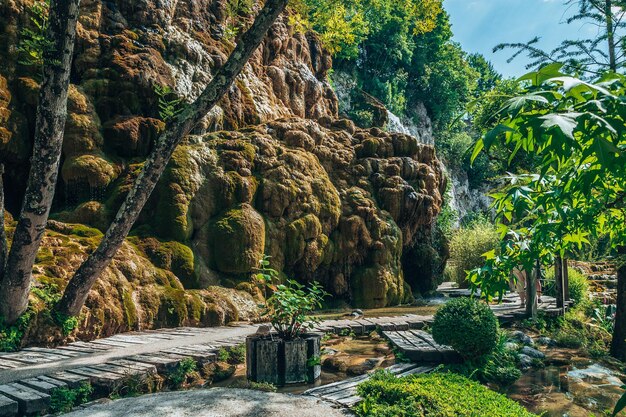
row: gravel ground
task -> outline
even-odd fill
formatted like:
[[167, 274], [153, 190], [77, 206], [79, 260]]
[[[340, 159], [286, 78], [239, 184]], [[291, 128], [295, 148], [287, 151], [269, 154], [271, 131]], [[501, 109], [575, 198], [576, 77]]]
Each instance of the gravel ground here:
[[131, 398], [116, 400], [89, 406], [83, 409], [63, 415], [67, 417], [203, 417], [345, 417], [351, 414], [328, 403], [312, 397], [273, 393], [269, 393], [253, 390], [222, 388], [213, 388], [185, 391], [160, 393]]

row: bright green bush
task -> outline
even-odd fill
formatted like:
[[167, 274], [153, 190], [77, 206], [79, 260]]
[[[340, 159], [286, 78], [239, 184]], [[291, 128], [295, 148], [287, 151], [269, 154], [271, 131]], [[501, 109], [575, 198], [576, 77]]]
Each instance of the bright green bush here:
[[489, 306], [472, 298], [458, 298], [450, 301], [436, 312], [432, 329], [432, 335], [437, 343], [450, 346], [459, 353], [467, 360], [477, 359], [492, 352], [498, 343], [498, 322], [496, 317]]
[[361, 417], [470, 417], [482, 416], [515, 417], [530, 417], [534, 416], [520, 405], [506, 397], [460, 375], [451, 373], [437, 373], [417, 375], [402, 378], [398, 378], [387, 372], [379, 371], [369, 380], [358, 387], [358, 394], [365, 400], [355, 407], [356, 414]]
[[[589, 286], [587, 278], [577, 270], [572, 268], [568, 268], [569, 285], [570, 297], [575, 306], [581, 304], [583, 304], [589, 300]], [[549, 296], [556, 296], [556, 291], [554, 273], [554, 268], [549, 268], [546, 272], [543, 293]]]
[[468, 227], [461, 229], [455, 233], [450, 242], [450, 264], [454, 273], [455, 281], [462, 287], [467, 287], [466, 272], [482, 266], [485, 260], [483, 254], [495, 249], [499, 242], [499, 235], [494, 226], [485, 222], [475, 222]]

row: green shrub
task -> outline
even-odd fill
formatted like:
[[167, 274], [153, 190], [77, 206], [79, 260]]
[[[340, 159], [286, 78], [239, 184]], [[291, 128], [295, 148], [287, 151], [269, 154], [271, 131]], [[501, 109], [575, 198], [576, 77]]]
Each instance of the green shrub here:
[[485, 260], [483, 254], [492, 250], [496, 249], [499, 242], [499, 235], [494, 226], [486, 222], [474, 222], [469, 227], [458, 230], [453, 236], [450, 242], [450, 263], [454, 271], [454, 278], [460, 287], [467, 287], [466, 272], [483, 266]]
[[356, 414], [361, 417], [464, 417], [487, 416], [510, 417], [530, 417], [534, 416], [517, 403], [463, 376], [451, 373], [438, 373], [415, 375], [403, 378], [397, 378], [388, 372], [378, 371], [371, 379], [360, 385], [356, 391], [365, 400], [355, 407]]
[[519, 356], [517, 352], [506, 347], [509, 337], [505, 332], [499, 332], [498, 341], [494, 350], [491, 354], [485, 356], [480, 363], [477, 374], [480, 381], [495, 384], [501, 387], [507, 387], [513, 384], [522, 376], [522, 372], [518, 368], [519, 360]]
[[[586, 276], [581, 273], [577, 270], [572, 268], [568, 268], [569, 285], [570, 297], [576, 307], [577, 305], [586, 303], [589, 299], [589, 285]], [[550, 268], [546, 270], [543, 293], [549, 296], [556, 297], [556, 290], [554, 272], [554, 268]]]
[[91, 385], [87, 383], [83, 383], [77, 388], [60, 388], [53, 391], [50, 396], [50, 411], [52, 414], [61, 413], [67, 413], [77, 406], [85, 403], [89, 401], [92, 393], [93, 393], [93, 389]]
[[230, 348], [230, 359], [229, 363], [234, 364], [240, 364], [245, 363], [246, 357], [246, 345], [243, 343], [237, 345]]
[[492, 352], [498, 343], [498, 321], [488, 305], [471, 298], [458, 298], [450, 301], [436, 312], [432, 329], [432, 335], [437, 343], [450, 346], [458, 352], [467, 360], [477, 359]]
[[179, 387], [186, 382], [187, 378], [193, 374], [197, 369], [197, 365], [195, 361], [191, 358], [186, 358], [181, 361], [176, 369], [172, 373], [168, 375], [168, 382], [174, 387]]

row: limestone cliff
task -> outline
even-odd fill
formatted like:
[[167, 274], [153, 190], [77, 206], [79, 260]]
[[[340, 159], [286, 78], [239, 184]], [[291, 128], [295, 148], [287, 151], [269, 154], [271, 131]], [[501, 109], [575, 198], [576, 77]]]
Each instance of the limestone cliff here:
[[[278, 20], [229, 93], [176, 152], [124, 250], [89, 297], [89, 312], [100, 311], [106, 294], [112, 295], [121, 313], [109, 315], [121, 323], [115, 331], [141, 323], [150, 326], [170, 323], [159, 312], [186, 305], [186, 312], [179, 322], [213, 324], [238, 315], [216, 299], [247, 298], [229, 287], [254, 293], [249, 275], [264, 252], [272, 256], [273, 267], [301, 281], [319, 280], [330, 292], [358, 306], [375, 307], [399, 303], [411, 297], [410, 287], [422, 291], [432, 287], [432, 277], [413, 266], [429, 262], [428, 235], [442, 204], [445, 178], [432, 146], [420, 144], [411, 136], [376, 129], [358, 130], [351, 121], [338, 118], [337, 99], [326, 77], [333, 62], [314, 34], [295, 31], [286, 15]], [[225, 61], [239, 36], [251, 21], [251, 11], [234, 9], [227, 0], [82, 0], [61, 172], [53, 213], [56, 220], [41, 252], [49, 255], [39, 263], [35, 276], [53, 279], [61, 288], [75, 265], [45, 269], [48, 264], [59, 264], [71, 243], [75, 259], [83, 258], [89, 246], [71, 232], [77, 224], [105, 230], [164, 125], [159, 116], [159, 97], [154, 86], [169, 87], [175, 97], [191, 102]], [[18, 213], [28, 166], [38, 85], [36, 68], [22, 65], [17, 46], [22, 29], [29, 24], [28, 10], [31, 0], [6, 0], [0, 6], [0, 160], [6, 164], [7, 204], [11, 213]], [[168, 307], [167, 293], [194, 300]], [[131, 264], [140, 265], [141, 273], [124, 274]], [[133, 321], [121, 310], [137, 311]], [[91, 246], [99, 236], [89, 236]]]

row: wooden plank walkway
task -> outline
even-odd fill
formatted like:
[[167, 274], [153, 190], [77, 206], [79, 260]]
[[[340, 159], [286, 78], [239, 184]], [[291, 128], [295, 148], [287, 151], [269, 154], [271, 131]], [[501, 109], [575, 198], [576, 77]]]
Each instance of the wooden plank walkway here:
[[[351, 407], [362, 400], [357, 394], [357, 386], [371, 377], [371, 373], [360, 376], [329, 384], [307, 390], [302, 394], [316, 397], [342, 406]], [[394, 365], [386, 369], [398, 377], [414, 374], [418, 374], [431, 372], [436, 367], [432, 366], [421, 366], [417, 364], [408, 363], [403, 363]]]
[[450, 347], [437, 344], [429, 333], [421, 330], [411, 330], [407, 331], [383, 331], [382, 334], [407, 358], [414, 362], [432, 364], [440, 364], [457, 363], [461, 361], [461, 357]]
[[[176, 369], [183, 360], [189, 358], [201, 365], [214, 361], [220, 348], [231, 348], [245, 341], [246, 336], [255, 333], [260, 324], [245, 324], [212, 328], [189, 328], [164, 329], [127, 333], [88, 342], [79, 341], [55, 348], [34, 347], [11, 353], [0, 353], [0, 417], [44, 414], [49, 407], [51, 392], [57, 387], [69, 386], [74, 387], [86, 382], [91, 384], [103, 395], [113, 390], [131, 376], [144, 376], [155, 373], [166, 375]], [[327, 320], [319, 323], [315, 330], [319, 332], [367, 334], [374, 330], [381, 330], [399, 345], [403, 343], [416, 347], [420, 343], [425, 347], [430, 344], [425, 333], [416, 332], [432, 323], [433, 317], [413, 314], [391, 317], [360, 317], [336, 320]], [[504, 304], [491, 307], [502, 322], [524, 318], [524, 312], [515, 296], [509, 296]], [[544, 296], [544, 303], [540, 304], [540, 310], [547, 314], [558, 314], [554, 300]], [[430, 356], [445, 358], [448, 353], [431, 344]], [[419, 355], [412, 353], [406, 354], [411, 359], [425, 361], [426, 349]], [[348, 403], [354, 399], [347, 395], [344, 402]]]

